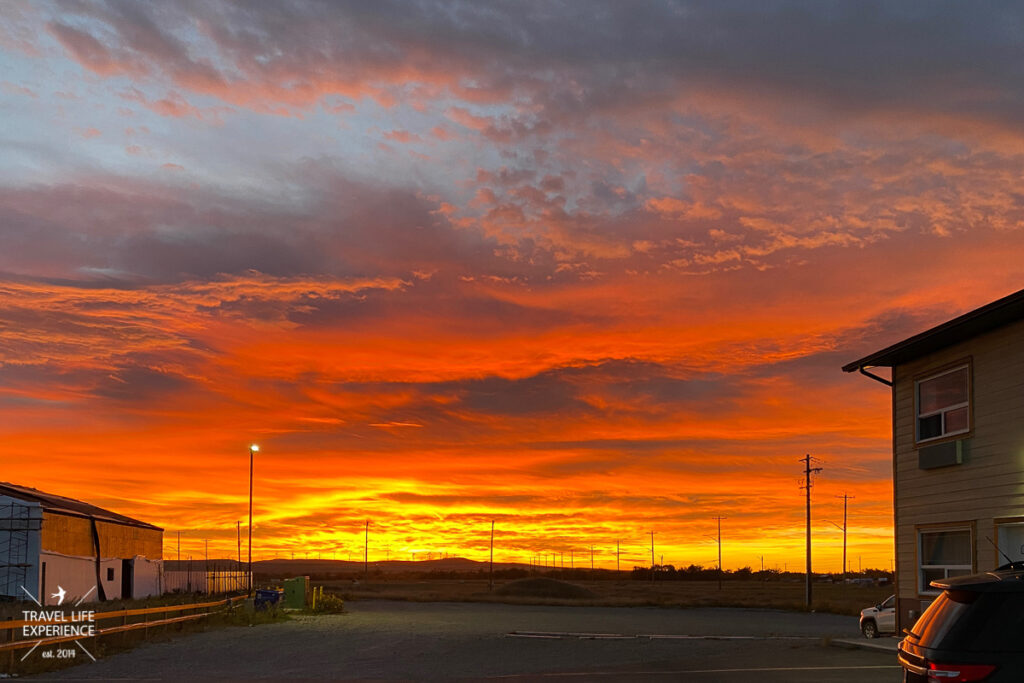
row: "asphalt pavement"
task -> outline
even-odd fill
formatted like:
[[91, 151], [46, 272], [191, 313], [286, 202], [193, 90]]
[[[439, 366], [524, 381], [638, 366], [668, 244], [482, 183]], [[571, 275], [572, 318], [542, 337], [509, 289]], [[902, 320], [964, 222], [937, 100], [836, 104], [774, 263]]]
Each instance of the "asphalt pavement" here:
[[831, 639], [857, 638], [857, 618], [837, 615], [742, 609], [695, 609], [532, 606], [485, 603], [426, 603], [371, 601], [348, 603], [346, 615], [298, 616], [287, 622], [260, 626], [217, 629], [139, 648], [46, 676], [60, 680], [165, 679], [217, 680], [248, 679], [475, 680], [532, 681], [564, 679], [606, 681], [634, 680], [838, 682], [843, 681], [901, 681], [901, 675], [892, 653], [831, 647]]

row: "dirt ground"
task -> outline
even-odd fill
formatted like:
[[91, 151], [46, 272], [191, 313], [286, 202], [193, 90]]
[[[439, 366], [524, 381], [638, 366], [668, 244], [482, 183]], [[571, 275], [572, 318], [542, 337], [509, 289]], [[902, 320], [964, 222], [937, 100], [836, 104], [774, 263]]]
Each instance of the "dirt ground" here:
[[[604, 606], [673, 606], [696, 607], [727, 606], [802, 610], [805, 602], [805, 584], [800, 582], [725, 581], [720, 590], [716, 581], [684, 581], [656, 582], [629, 580], [616, 581], [608, 580], [599, 581], [571, 580], [572, 584], [582, 586], [595, 595], [594, 599], [582, 600], [542, 599], [496, 595], [488, 590], [488, 582], [485, 578], [462, 580], [371, 577], [370, 581], [362, 580], [355, 582], [348, 580], [313, 582], [350, 599], [395, 599], [421, 601], [498, 601], [516, 604], [564, 604]], [[858, 616], [861, 609], [881, 602], [893, 593], [891, 587], [822, 583], [813, 585], [815, 611]], [[495, 590], [511, 582], [495, 581]]]
[[857, 636], [856, 618], [829, 614], [717, 608], [679, 609], [647, 607], [577, 607], [475, 603], [425, 603], [382, 601], [350, 602], [346, 615], [300, 616], [283, 623], [246, 628], [227, 628], [146, 646], [45, 677], [64, 680], [145, 679], [380, 679], [397, 680], [510, 678], [516, 680], [568, 677], [578, 680], [807, 681], [897, 681], [902, 678], [891, 654], [828, 647], [824, 638]]

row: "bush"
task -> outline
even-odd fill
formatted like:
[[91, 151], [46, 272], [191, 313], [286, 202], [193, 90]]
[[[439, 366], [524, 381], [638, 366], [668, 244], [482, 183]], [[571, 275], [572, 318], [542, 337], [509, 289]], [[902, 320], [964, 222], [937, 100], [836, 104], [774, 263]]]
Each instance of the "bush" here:
[[344, 612], [344, 602], [342, 598], [336, 594], [332, 593], [325, 593], [317, 597], [315, 607], [312, 611], [318, 614], [336, 614]]

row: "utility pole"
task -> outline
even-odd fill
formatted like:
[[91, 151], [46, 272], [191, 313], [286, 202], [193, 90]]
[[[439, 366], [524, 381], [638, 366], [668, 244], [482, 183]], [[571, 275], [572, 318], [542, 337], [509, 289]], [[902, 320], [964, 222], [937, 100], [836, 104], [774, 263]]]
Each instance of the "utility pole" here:
[[364, 576], [368, 578], [368, 534], [369, 520], [365, 520], [365, 525], [364, 548]]
[[240, 520], [236, 520], [236, 532], [237, 548], [239, 566], [241, 563], [240, 538]]
[[842, 496], [836, 496], [836, 498], [842, 498], [844, 502], [843, 527], [842, 525], [843, 535], [843, 582], [845, 583], [847, 576], [847, 503], [849, 499], [855, 498], [844, 493]]
[[620, 542], [617, 538], [616, 545], [616, 571], [619, 572], [620, 570]]
[[656, 533], [652, 530], [650, 531], [651, 541], [651, 580], [653, 584], [655, 577], [655, 561], [654, 538], [654, 534]]
[[489, 587], [489, 591], [493, 591], [494, 558], [494, 521], [493, 519], [491, 525], [490, 548], [490, 564]]
[[722, 590], [722, 555], [721, 532], [721, 520], [725, 517], [718, 516], [713, 518], [717, 520], [718, 534], [717, 538], [718, 550], [718, 590]]
[[247, 569], [248, 575], [247, 581], [249, 598], [253, 595], [252, 545], [253, 519], [253, 485], [254, 463], [254, 453], [259, 451], [259, 447], [255, 444], [251, 444], [249, 448], [250, 459], [249, 486], [248, 535], [248, 545], [247, 549], [248, 557]]
[[591, 569], [593, 572], [594, 568], [594, 554], [593, 547], [592, 543], [590, 547], [591, 561]]
[[822, 471], [823, 467], [814, 467], [810, 465], [818, 460], [807, 454], [799, 461], [805, 463], [805, 481], [802, 487], [805, 491], [806, 497], [806, 563], [805, 586], [805, 598], [806, 606], [810, 608], [812, 601], [812, 558], [811, 535], [811, 475]]

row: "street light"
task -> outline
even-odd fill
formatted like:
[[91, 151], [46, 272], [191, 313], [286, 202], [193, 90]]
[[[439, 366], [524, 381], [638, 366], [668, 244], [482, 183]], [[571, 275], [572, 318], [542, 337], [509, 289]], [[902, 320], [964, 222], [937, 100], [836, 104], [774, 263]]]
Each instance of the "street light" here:
[[254, 453], [259, 451], [259, 445], [253, 444], [249, 446], [250, 460], [249, 485], [249, 512], [248, 535], [248, 583], [249, 595], [252, 596], [252, 517], [253, 495], [253, 471]]

